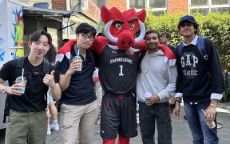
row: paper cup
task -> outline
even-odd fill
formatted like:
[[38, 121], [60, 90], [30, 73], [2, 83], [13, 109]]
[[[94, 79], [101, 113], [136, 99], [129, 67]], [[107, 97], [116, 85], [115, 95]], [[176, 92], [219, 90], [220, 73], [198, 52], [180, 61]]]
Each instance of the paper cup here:
[[81, 57], [79, 56], [75, 56], [74, 58], [73, 56], [73, 61], [80, 61], [81, 66], [80, 67], [77, 71], [82, 71], [82, 61], [83, 61]]

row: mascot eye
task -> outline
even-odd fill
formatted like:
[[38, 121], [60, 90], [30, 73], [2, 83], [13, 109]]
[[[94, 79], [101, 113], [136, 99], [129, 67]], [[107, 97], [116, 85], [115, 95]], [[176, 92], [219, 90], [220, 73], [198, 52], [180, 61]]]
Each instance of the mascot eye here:
[[120, 30], [121, 28], [121, 24], [120, 23], [116, 23], [115, 26], [116, 28]]
[[135, 24], [132, 24], [130, 27], [131, 31], [135, 26]]

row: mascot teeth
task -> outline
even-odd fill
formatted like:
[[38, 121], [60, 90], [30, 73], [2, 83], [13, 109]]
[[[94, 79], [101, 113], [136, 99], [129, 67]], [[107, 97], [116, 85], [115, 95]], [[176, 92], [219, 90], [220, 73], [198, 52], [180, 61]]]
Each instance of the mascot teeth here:
[[111, 42], [116, 43], [117, 43], [118, 40], [119, 39], [111, 35], [110, 30], [110, 28], [113, 22], [113, 20], [112, 20], [105, 25], [105, 29], [104, 32], [105, 30], [105, 35]]
[[116, 46], [108, 44], [109, 47], [114, 50], [118, 50], [120, 49]]
[[143, 39], [145, 35], [145, 27], [144, 23], [139, 20], [138, 20], [140, 27], [141, 34], [136, 38], [135, 37], [135, 42], [136, 44], [140, 42], [142, 39], [143, 41]]

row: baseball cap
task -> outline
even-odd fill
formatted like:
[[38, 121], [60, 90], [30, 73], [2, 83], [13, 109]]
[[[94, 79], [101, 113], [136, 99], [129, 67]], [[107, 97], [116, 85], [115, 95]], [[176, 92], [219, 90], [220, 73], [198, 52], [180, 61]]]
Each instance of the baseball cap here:
[[198, 25], [194, 17], [190, 15], [186, 15], [182, 17], [181, 18], [179, 22], [178, 27], [179, 29], [179, 27], [182, 23], [186, 22], [186, 21], [191, 23], [195, 25], [193, 26], [198, 26]]

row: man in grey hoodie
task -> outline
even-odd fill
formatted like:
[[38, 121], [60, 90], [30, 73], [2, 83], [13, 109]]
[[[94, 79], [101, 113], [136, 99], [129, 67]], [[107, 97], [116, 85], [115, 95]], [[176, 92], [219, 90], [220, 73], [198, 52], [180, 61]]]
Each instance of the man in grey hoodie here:
[[139, 109], [140, 129], [141, 131], [143, 144], [154, 144], [155, 122], [156, 120], [158, 132], [158, 144], [172, 144], [172, 132], [170, 112], [169, 103], [168, 101], [170, 97], [174, 96], [175, 92], [176, 80], [177, 74], [177, 70], [175, 65], [170, 66], [165, 62], [165, 58], [164, 54], [158, 47], [160, 36], [158, 32], [154, 30], [150, 30], [146, 32], [145, 38], [145, 42], [148, 50], [145, 54], [141, 63], [140, 67], [140, 71], [142, 71], [138, 74], [137, 81], [137, 87], [136, 92], [138, 97]]

